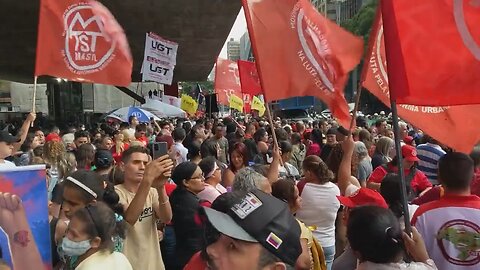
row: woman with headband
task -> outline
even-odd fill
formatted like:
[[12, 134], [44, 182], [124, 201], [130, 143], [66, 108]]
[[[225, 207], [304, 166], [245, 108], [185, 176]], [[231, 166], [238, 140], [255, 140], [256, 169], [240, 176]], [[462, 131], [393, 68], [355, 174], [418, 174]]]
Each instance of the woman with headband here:
[[116, 215], [105, 203], [99, 202], [93, 205], [89, 205], [74, 212], [71, 218], [67, 232], [62, 242], [62, 249], [65, 254], [70, 257], [72, 269], [79, 270], [107, 269], [124, 270], [132, 270], [132, 267], [125, 255], [115, 250], [115, 246], [114, 239], [116, 235], [124, 235], [126, 227], [123, 223], [119, 223]]
[[199, 166], [203, 172], [205, 180], [205, 189], [199, 193], [197, 195], [200, 200], [208, 201], [208, 202], [212, 203], [216, 198], [222, 194], [227, 192], [227, 189], [220, 184], [222, 180], [221, 173], [221, 168], [217, 164], [215, 157], [208, 157], [203, 159], [199, 164]]
[[[121, 204], [119, 204], [119, 195], [114, 191], [114, 186], [110, 183], [102, 181], [95, 172], [83, 170], [80, 170], [73, 173], [63, 181], [63, 200], [62, 209], [69, 220], [72, 218], [76, 211], [84, 208], [89, 205], [94, 205], [96, 202], [101, 201], [105, 202], [115, 213], [117, 222], [124, 223], [123, 216], [123, 208]], [[115, 251], [122, 251], [123, 245], [124, 234], [115, 236]], [[72, 266], [75, 262], [65, 257], [63, 261], [68, 262], [69, 266]], [[59, 255], [67, 255], [59, 248]], [[57, 246], [57, 243], [52, 243], [53, 248]]]

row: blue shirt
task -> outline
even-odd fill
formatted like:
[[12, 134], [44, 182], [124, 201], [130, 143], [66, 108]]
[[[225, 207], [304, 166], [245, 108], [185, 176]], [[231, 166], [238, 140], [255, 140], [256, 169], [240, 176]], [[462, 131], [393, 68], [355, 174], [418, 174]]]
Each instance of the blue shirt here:
[[417, 156], [419, 159], [417, 168], [425, 174], [429, 180], [433, 185], [438, 185], [438, 179], [437, 174], [438, 166], [438, 162], [441, 157], [447, 153], [439, 146], [435, 144], [427, 143], [426, 144], [422, 144], [417, 147]]

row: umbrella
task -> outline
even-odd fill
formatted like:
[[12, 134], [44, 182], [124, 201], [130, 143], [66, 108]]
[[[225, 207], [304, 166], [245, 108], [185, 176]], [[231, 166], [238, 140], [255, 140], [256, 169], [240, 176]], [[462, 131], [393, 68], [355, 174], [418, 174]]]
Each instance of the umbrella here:
[[141, 122], [150, 122], [150, 118], [152, 117], [156, 120], [160, 120], [156, 115], [144, 109], [137, 107], [124, 107], [117, 109], [110, 112], [107, 116], [107, 117], [114, 118], [120, 120], [124, 122], [128, 122], [129, 116], [133, 116], [137, 117], [138, 121]]
[[186, 117], [186, 112], [181, 109], [172, 105], [157, 100], [149, 99], [146, 103], [141, 106], [143, 109], [147, 110], [152, 113], [159, 117]]

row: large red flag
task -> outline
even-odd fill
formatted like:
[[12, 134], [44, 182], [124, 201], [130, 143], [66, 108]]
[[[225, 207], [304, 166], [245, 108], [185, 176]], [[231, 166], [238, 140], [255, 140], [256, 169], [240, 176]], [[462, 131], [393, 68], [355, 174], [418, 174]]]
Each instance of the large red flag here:
[[341, 124], [348, 127], [350, 118], [349, 111], [343, 92], [348, 74], [359, 62], [363, 51], [363, 43], [361, 39], [352, 35], [331, 21], [321, 16], [308, 0], [242, 0], [248, 27], [255, 55], [265, 97], [269, 101], [298, 96], [316, 96], [328, 105], [334, 116], [338, 118]]
[[247, 94], [254, 96], [259, 95], [263, 93], [262, 91], [260, 82], [255, 63], [248, 61], [238, 60], [238, 66], [240, 78], [241, 83], [242, 93]]
[[476, 0], [425, 0], [412, 2], [407, 0], [383, 0], [382, 5], [382, 12], [384, 16], [385, 38], [388, 63], [391, 74], [389, 74], [391, 89], [397, 103], [433, 106], [443, 106], [473, 104], [480, 104], [480, 82], [479, 78], [480, 70], [480, 2]]
[[125, 34], [110, 12], [102, 5], [96, 2], [75, 0], [41, 0], [38, 39], [37, 46], [35, 76], [48, 75], [83, 82], [91, 82], [121, 86], [128, 86], [131, 82], [131, 76], [133, 63]]
[[[421, 129], [426, 133], [441, 142], [459, 151], [469, 153], [473, 147], [480, 139], [480, 134], [478, 131], [478, 124], [480, 121], [480, 105], [464, 105], [445, 107], [434, 107], [411, 105], [397, 105], [398, 114], [404, 120]], [[381, 13], [377, 11], [377, 16], [370, 35], [369, 52], [364, 62], [362, 81], [362, 85], [366, 88], [386, 105], [390, 107], [389, 92], [389, 83], [387, 75], [387, 64], [385, 54], [385, 49]]]
[[219, 104], [228, 105], [230, 104], [229, 100], [231, 95], [235, 95], [239, 97], [242, 97], [238, 67], [237, 62], [225, 59], [218, 58], [216, 63], [215, 74], [215, 90]]

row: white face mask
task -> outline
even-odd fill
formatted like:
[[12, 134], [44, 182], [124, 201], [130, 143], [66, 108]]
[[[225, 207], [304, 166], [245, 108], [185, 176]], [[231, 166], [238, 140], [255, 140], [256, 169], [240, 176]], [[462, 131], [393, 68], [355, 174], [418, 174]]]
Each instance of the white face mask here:
[[76, 242], [69, 239], [65, 236], [63, 239], [62, 244], [62, 248], [65, 255], [70, 256], [80, 256], [84, 254], [91, 248], [90, 239], [89, 239], [82, 241]]

